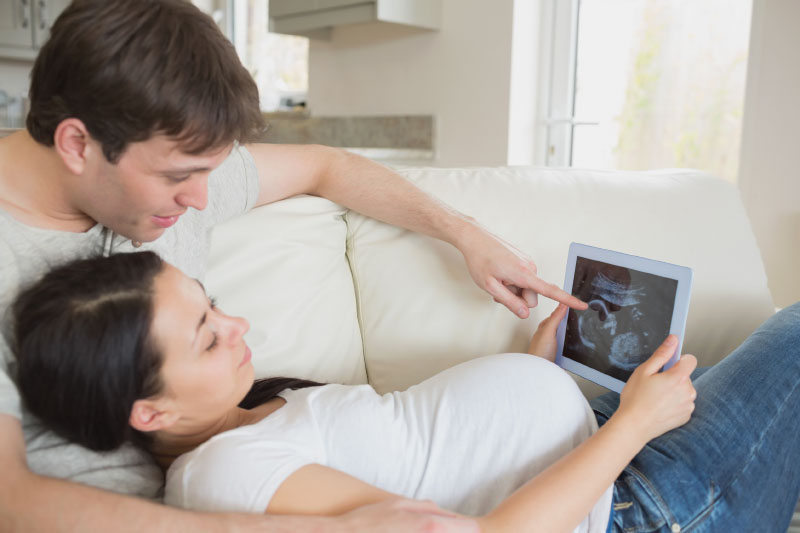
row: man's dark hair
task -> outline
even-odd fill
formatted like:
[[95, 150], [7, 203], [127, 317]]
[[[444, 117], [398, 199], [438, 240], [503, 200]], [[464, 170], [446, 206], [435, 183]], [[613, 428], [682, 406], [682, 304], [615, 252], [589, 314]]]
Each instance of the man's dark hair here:
[[234, 48], [211, 19], [186, 0], [74, 0], [55, 21], [48, 40], [40, 51], [32, 71], [27, 129], [35, 141], [53, 147], [55, 129], [64, 120], [72, 117], [82, 120], [93, 139], [101, 143], [104, 155], [112, 163], [117, 162], [129, 144], [144, 141], [156, 134], [163, 134], [178, 141], [183, 152], [194, 154], [225, 146], [234, 141], [253, 141], [265, 126], [259, 108], [258, 90], [251, 76], [241, 64]]

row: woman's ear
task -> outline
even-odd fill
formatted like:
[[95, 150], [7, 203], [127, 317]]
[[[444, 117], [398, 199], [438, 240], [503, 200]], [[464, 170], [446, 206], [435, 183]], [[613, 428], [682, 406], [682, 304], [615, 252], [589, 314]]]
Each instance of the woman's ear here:
[[175, 424], [180, 417], [179, 413], [166, 409], [156, 401], [151, 399], [135, 400], [128, 423], [136, 430], [144, 432], [151, 432], [161, 430], [169, 427]]

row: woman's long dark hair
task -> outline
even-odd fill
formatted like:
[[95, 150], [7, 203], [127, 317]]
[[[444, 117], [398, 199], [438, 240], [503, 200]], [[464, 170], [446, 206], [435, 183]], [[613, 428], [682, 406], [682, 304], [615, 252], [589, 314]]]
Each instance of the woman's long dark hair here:
[[[137, 252], [74, 261], [54, 269], [19, 295], [13, 305], [14, 333], [14, 350], [17, 360], [16, 380], [24, 403], [31, 412], [59, 435], [93, 450], [104, 451], [115, 449], [128, 441], [147, 450], [151, 442], [149, 435], [134, 430], [128, 423], [134, 401], [158, 395], [164, 387], [160, 377], [162, 357], [150, 336], [153, 315], [153, 288], [155, 277], [164, 269], [164, 263], [154, 252]], [[239, 406], [249, 409], [265, 403], [284, 390], [320, 385], [314, 382], [290, 378], [274, 378], [257, 381]]]

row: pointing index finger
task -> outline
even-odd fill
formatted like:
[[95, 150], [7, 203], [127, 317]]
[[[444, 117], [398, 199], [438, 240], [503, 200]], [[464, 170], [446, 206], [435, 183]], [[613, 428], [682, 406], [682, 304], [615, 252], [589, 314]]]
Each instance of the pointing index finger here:
[[543, 296], [564, 304], [573, 309], [580, 310], [584, 310], [588, 308], [588, 304], [575, 297], [553, 284], [546, 282], [534, 275], [531, 280], [530, 287], [533, 291]]

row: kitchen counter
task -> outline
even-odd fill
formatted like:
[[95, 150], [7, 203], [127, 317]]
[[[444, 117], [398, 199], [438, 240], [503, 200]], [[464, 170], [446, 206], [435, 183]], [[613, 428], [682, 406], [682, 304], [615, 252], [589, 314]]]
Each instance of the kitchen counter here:
[[[268, 128], [260, 139], [261, 142], [284, 144], [319, 144], [343, 148], [368, 158], [392, 165], [428, 165], [434, 160], [435, 154], [433, 147], [434, 129], [434, 116], [426, 115], [334, 117], [317, 117], [303, 111], [287, 112], [265, 113]], [[0, 127], [0, 137], [6, 136], [20, 129]]]
[[330, 146], [431, 151], [433, 147], [434, 119], [429, 115], [377, 116], [312, 116], [305, 112], [287, 112], [264, 114], [269, 126], [262, 140], [266, 142], [300, 144], [322, 144]]

